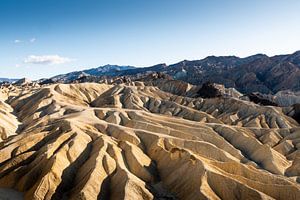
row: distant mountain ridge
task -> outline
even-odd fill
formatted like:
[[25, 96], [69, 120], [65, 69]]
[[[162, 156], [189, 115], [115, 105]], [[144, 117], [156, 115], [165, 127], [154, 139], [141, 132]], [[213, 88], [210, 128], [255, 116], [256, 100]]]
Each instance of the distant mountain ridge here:
[[0, 82], [11, 82], [9, 83], [19, 80], [17, 79], [3, 78], [2, 78], [0, 78]]
[[234, 56], [209, 56], [203, 59], [190, 61], [186, 60], [171, 65], [163, 64], [159, 64], [149, 67], [143, 67], [141, 68], [129, 66], [107, 65], [100, 67], [56, 76], [49, 79], [54, 82], [70, 82], [85, 76], [130, 76], [155, 72], [161, 72], [171, 76], [175, 79], [184, 81], [196, 85], [201, 85], [208, 81], [216, 83], [223, 84], [227, 87], [232, 87], [244, 93], [256, 92], [267, 93], [275, 93], [279, 91], [285, 90], [300, 91], [300, 50], [292, 54], [272, 56], [272, 57], [262, 54], [258, 54], [243, 58], [241, 58]]
[[82, 77], [83, 76], [105, 76], [103, 75], [110, 76], [114, 76], [121, 71], [132, 69], [135, 69], [135, 67], [129, 66], [108, 65], [106, 65], [98, 67], [81, 71], [76, 71], [65, 74], [58, 75], [51, 78], [54, 82], [58, 81], [62, 82], [66, 82], [75, 80]]

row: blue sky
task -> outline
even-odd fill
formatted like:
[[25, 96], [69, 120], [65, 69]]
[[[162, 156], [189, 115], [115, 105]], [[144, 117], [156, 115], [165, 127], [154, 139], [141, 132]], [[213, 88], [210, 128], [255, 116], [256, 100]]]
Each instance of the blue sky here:
[[233, 0], [111, 0], [0, 0], [0, 77], [8, 77], [15, 78], [28, 77], [34, 79], [45, 77], [50, 77], [57, 74], [109, 64], [130, 65], [139, 67], [163, 63], [171, 64], [186, 59], [200, 59], [210, 55], [236, 55], [242, 57], [258, 53], [263, 53], [270, 55], [292, 53], [300, 48], [300, 0], [253, 0], [249, 1]]

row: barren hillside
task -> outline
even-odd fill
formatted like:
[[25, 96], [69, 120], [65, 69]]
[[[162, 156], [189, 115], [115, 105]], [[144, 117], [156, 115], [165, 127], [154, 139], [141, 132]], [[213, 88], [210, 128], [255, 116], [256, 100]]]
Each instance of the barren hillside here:
[[166, 85], [159, 87], [145, 86], [143, 82], [133, 82], [126, 85], [122, 84], [111, 85], [92, 83], [70, 84], [56, 84], [35, 88], [9, 87], [1, 97], [0, 112], [0, 188], [8, 188], [17, 190], [23, 193], [25, 199], [169, 199], [300, 199], [300, 128], [297, 122], [284, 114], [280, 107], [262, 106], [235, 98], [223, 97], [206, 99], [175, 95], [174, 88]]

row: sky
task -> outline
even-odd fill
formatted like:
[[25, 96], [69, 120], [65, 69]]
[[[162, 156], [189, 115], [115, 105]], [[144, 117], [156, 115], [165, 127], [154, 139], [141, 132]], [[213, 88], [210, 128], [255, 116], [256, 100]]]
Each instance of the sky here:
[[47, 78], [58, 74], [101, 66], [106, 64], [129, 65], [140, 67], [150, 66], [160, 63], [172, 64], [184, 60], [191, 60], [200, 59], [212, 55], [220, 56], [233, 55], [244, 57], [259, 53], [263, 53], [270, 56], [275, 55], [292, 53], [300, 49], [300, 0], [294, 0], [155, 0], [0, 0], [0, 77], [13, 78], [27, 77], [32, 79]]

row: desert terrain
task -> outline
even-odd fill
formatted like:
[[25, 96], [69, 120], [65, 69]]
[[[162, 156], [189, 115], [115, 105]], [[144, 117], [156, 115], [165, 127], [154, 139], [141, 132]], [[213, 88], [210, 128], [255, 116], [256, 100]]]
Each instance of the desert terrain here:
[[286, 115], [282, 107], [265, 106], [237, 98], [239, 93], [213, 98], [201, 98], [194, 95], [194, 86], [189, 84], [177, 85], [167, 83], [152, 85], [142, 82], [134, 81], [129, 83], [113, 84], [86, 83], [35, 85], [12, 85], [1, 88], [0, 121], [0, 191], [19, 191], [25, 199], [177, 199], [300, 199], [300, 193], [300, 126], [294, 119]]

